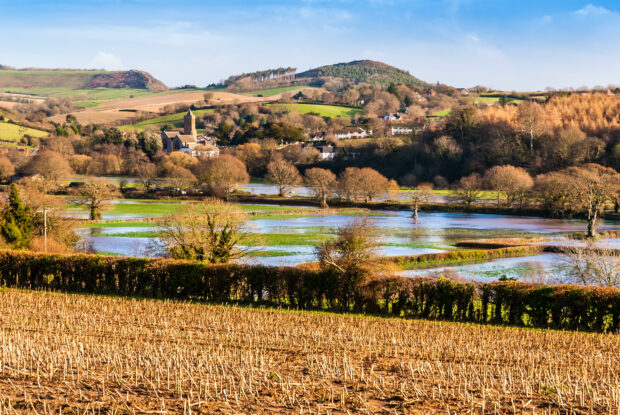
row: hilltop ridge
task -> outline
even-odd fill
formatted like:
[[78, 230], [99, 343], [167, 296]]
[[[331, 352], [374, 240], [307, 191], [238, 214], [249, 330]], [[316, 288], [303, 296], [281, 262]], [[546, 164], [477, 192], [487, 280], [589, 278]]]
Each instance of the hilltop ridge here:
[[370, 60], [358, 60], [349, 62], [322, 66], [303, 72], [297, 74], [295, 78], [312, 78], [329, 77], [342, 78], [344, 82], [355, 83], [363, 83], [380, 84], [385, 86], [394, 83], [400, 83], [411, 84], [419, 86], [426, 86], [425, 82], [413, 76], [407, 71], [403, 70], [382, 62]]
[[101, 87], [112, 88], [121, 88], [144, 89], [155, 91], [163, 91], [169, 89], [166, 85], [146, 72], [137, 70], [117, 71], [66, 69], [43, 69], [33, 68], [17, 69], [4, 65], [0, 65], [0, 88], [32, 89], [41, 88], [56, 88], [89, 89]]

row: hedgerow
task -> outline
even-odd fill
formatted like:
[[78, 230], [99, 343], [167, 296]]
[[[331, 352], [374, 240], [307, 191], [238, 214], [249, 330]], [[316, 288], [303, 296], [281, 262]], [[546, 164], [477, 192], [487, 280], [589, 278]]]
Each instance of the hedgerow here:
[[620, 289], [570, 285], [549, 286], [511, 281], [484, 283], [462, 283], [440, 278], [419, 277], [409, 278], [396, 276], [377, 278], [363, 285], [350, 304], [343, 304], [339, 301], [342, 284], [335, 275], [314, 268], [249, 266], [238, 264], [212, 265], [189, 261], [83, 255], [50, 255], [19, 251], [0, 251], [0, 282], [1, 286], [89, 293], [204, 301], [218, 303], [264, 304], [297, 309], [314, 309], [373, 313], [406, 318], [410, 317], [452, 321], [501, 324], [531, 327], [614, 332], [620, 328]]

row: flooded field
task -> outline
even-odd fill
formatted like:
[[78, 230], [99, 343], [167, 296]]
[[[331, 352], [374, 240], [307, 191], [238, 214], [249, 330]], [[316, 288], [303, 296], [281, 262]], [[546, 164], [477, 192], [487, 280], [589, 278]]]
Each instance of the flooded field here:
[[[330, 210], [328, 215], [313, 207], [292, 207], [273, 205], [246, 204], [239, 207], [244, 211], [251, 214], [244, 230], [248, 235], [244, 248], [250, 252], [243, 262], [267, 265], [295, 265], [316, 260], [315, 247], [323, 241], [336, 236], [337, 229], [366, 214], [380, 232], [380, 253], [384, 256], [398, 256], [445, 252], [458, 249], [455, 245], [461, 240], [478, 240], [498, 238], [520, 238], [543, 237], [549, 241], [535, 243], [583, 246], [585, 242], [565, 239], [567, 234], [585, 230], [585, 223], [580, 221], [484, 214], [452, 213], [421, 213], [417, 222], [412, 219], [410, 211], [364, 211]], [[79, 230], [84, 245], [97, 252], [132, 256], [158, 256], [163, 254], [156, 235], [161, 229], [146, 219], [172, 214], [190, 206], [192, 202], [133, 200], [113, 201], [113, 206], [104, 213], [105, 222], [94, 224], [85, 223]], [[482, 264], [470, 264], [403, 271], [403, 275], [437, 275], [442, 272], [452, 272], [471, 279], [497, 279], [502, 276], [519, 279], [542, 278], [547, 274], [560, 272], [556, 254], [545, 254], [526, 258], [505, 258]], [[620, 238], [597, 241], [598, 247], [620, 248]], [[87, 217], [86, 211], [77, 209], [68, 213], [75, 217]], [[619, 223], [606, 223], [600, 229], [620, 229]]]

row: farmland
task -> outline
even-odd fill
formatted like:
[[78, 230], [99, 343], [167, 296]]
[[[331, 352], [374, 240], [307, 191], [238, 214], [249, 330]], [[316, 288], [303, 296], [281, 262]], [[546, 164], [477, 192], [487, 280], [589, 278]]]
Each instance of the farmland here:
[[270, 97], [288, 92], [297, 91], [301, 89], [307, 89], [312, 87], [304, 85], [300, 86], [295, 86], [279, 88], [261, 90], [246, 92], [246, 94], [256, 96]]
[[29, 135], [33, 137], [41, 138], [50, 135], [47, 132], [4, 122], [0, 122], [0, 140], [7, 141], [17, 141], [25, 135]]
[[3, 289], [0, 293], [0, 317], [2, 369], [0, 380], [0, 405], [5, 413], [76, 413], [88, 412], [153, 413], [267, 413], [466, 413], [617, 413], [620, 407], [620, 361], [616, 353], [620, 346], [619, 335], [534, 330], [321, 313], [201, 305], [166, 301], [143, 300]]
[[[139, 122], [137, 123], [120, 127], [121, 130], [128, 130], [143, 131], [147, 128], [151, 128], [159, 130], [163, 125], [170, 125], [176, 128], [183, 128], [183, 118], [187, 112], [181, 112]], [[212, 108], [211, 109], [195, 110], [193, 112], [197, 118], [201, 118], [204, 114], [213, 112]]]
[[362, 109], [350, 107], [316, 104], [300, 104], [296, 103], [294, 104], [277, 104], [277, 109], [285, 111], [296, 112], [301, 114], [314, 113], [324, 117], [336, 118], [337, 117], [352, 117], [357, 114], [362, 114]]

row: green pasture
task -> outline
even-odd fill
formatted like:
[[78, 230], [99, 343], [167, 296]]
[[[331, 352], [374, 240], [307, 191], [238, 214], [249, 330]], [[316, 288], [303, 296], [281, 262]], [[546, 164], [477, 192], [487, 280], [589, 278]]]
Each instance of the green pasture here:
[[[143, 121], [133, 124], [119, 127], [119, 129], [126, 131], [134, 130], [137, 131], [144, 131], [145, 128], [150, 127], [156, 129], [160, 129], [162, 126], [167, 124], [173, 126], [173, 128], [183, 128], [183, 118], [187, 112], [180, 112]], [[213, 109], [193, 110], [194, 115], [199, 118], [208, 113], [213, 113]]]
[[324, 117], [336, 118], [339, 117], [352, 117], [358, 114], [362, 114], [363, 110], [359, 108], [337, 106], [316, 104], [293, 103], [291, 104], [270, 104], [269, 106], [278, 111], [283, 111], [296, 112], [301, 114], [314, 113]]
[[278, 88], [261, 90], [246, 92], [245, 94], [249, 95], [258, 96], [269, 97], [303, 88], [312, 88], [306, 85], [299, 86], [295, 86]]
[[26, 134], [31, 136], [41, 138], [46, 137], [50, 134], [48, 132], [30, 128], [4, 122], [0, 122], [0, 140], [11, 141], [17, 141], [21, 139]]

